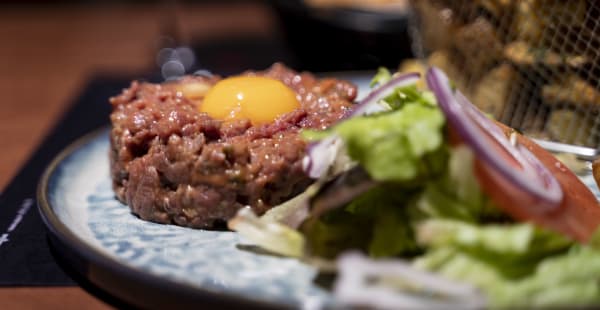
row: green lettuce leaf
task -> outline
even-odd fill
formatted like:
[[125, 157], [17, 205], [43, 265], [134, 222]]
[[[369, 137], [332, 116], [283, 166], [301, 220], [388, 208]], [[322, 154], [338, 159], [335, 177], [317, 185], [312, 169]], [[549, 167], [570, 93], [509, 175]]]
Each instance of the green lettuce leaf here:
[[508, 277], [493, 261], [482, 259], [476, 255], [451, 246], [444, 246], [432, 250], [415, 262], [418, 267], [424, 268], [446, 277], [475, 285], [484, 291], [488, 298], [491, 308], [524, 308], [572, 307], [596, 304], [600, 302], [600, 251], [589, 247], [583, 247], [573, 246], [570, 250], [558, 255], [550, 256], [540, 260], [530, 274], [516, 278]]
[[370, 87], [372, 88], [378, 85], [382, 85], [390, 80], [392, 76], [390, 72], [387, 68], [383, 67], [379, 67], [377, 72], [370, 82]]
[[412, 227], [409, 222], [409, 218], [402, 207], [411, 196], [410, 194], [398, 195], [399, 190], [398, 186], [388, 184], [376, 187], [360, 196], [347, 206], [330, 212], [317, 219], [312, 219], [305, 223], [302, 228], [313, 254], [333, 258], [343, 251], [353, 249], [360, 249], [374, 257], [385, 257], [410, 254], [419, 251], [415, 240]]
[[505, 262], [512, 263], [516, 261], [522, 262], [528, 259], [534, 260], [565, 251], [573, 242], [566, 237], [557, 233], [538, 228], [528, 223], [487, 224], [483, 225], [467, 223], [462, 221], [442, 219], [428, 219], [417, 224], [417, 239], [420, 244], [433, 248], [451, 245], [481, 257], [488, 256], [497, 263]]
[[[445, 171], [447, 157], [444, 140], [444, 131], [445, 119], [442, 112], [438, 108], [433, 94], [418, 90], [416, 86], [412, 85], [395, 89], [389, 96], [384, 99], [393, 110], [389, 112], [384, 112], [373, 115], [348, 119], [325, 131], [305, 130], [301, 133], [306, 140], [313, 141], [322, 139], [332, 134], [336, 134], [342, 138], [346, 146], [347, 154], [365, 168], [373, 179], [380, 181], [405, 182], [413, 182]], [[382, 83], [390, 79], [389, 71], [381, 68], [379, 73], [373, 80], [375, 84]]]
[[409, 217], [404, 207], [414, 194], [413, 190], [404, 188], [400, 185], [396, 184], [383, 184], [367, 192], [356, 199], [346, 207], [346, 211], [360, 217], [370, 218], [372, 222], [371, 233], [371, 238], [366, 248], [369, 255], [373, 257], [387, 257], [401, 255], [409, 255], [419, 251]]
[[373, 225], [372, 219], [368, 217], [358, 216], [349, 212], [342, 208], [331, 211], [318, 218], [309, 218], [300, 228], [306, 239], [311, 255], [327, 258], [334, 258], [340, 253], [346, 250], [355, 249], [365, 251], [368, 244], [371, 239], [371, 232]]
[[429, 181], [422, 192], [410, 207], [411, 214], [415, 219], [434, 218], [445, 218], [458, 219], [469, 222], [497, 220], [506, 221], [507, 219], [503, 212], [494, 206], [490, 199], [482, 192], [473, 170], [474, 164], [474, 154], [466, 145], [449, 148], [449, 159], [445, 168], [446, 173], [439, 177]]
[[279, 222], [266, 218], [258, 218], [248, 206], [239, 210], [234, 218], [228, 221], [228, 228], [237, 232], [253, 244], [257, 245], [268, 251], [285, 256], [294, 257], [303, 257], [305, 254], [305, 237], [299, 232]]
[[538, 307], [584, 305], [600, 302], [600, 250], [590, 245], [579, 245], [559, 234], [537, 228], [529, 223], [475, 225], [459, 221], [432, 219], [419, 223], [416, 233], [420, 244], [428, 247], [428, 251], [413, 262], [418, 267], [423, 268], [453, 279], [473, 284], [481, 288], [489, 298], [492, 307]]
[[400, 87], [395, 89], [391, 94], [384, 98], [384, 100], [388, 105], [388, 106], [394, 110], [400, 109], [405, 105], [411, 103], [418, 103], [427, 106], [437, 106], [437, 103], [435, 97], [432, 92], [426, 91], [420, 91], [415, 84], [410, 86]]
[[439, 109], [425, 106], [420, 104], [409, 104], [402, 109], [369, 117], [353, 118], [332, 128], [345, 142], [349, 156], [363, 166], [373, 179], [380, 181], [408, 182], [434, 174], [441, 173], [437, 169], [445, 165], [438, 162], [446, 157], [437, 155], [443, 151], [443, 134], [444, 118]]

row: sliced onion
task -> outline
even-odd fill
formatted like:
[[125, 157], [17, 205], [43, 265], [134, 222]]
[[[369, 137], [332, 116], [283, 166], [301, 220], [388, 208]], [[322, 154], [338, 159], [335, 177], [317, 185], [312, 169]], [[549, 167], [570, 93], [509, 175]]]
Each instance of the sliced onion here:
[[349, 118], [357, 116], [366, 115], [387, 110], [390, 109], [378, 103], [390, 94], [390, 92], [397, 88], [416, 84], [420, 78], [420, 74], [415, 72], [395, 76], [387, 82], [373, 90], [364, 98], [359, 102], [348, 116]]
[[[520, 163], [524, 162], [528, 162], [531, 164], [522, 166], [523, 170], [534, 170], [526, 172], [532, 174], [538, 177], [542, 180], [547, 190], [552, 191], [557, 191], [557, 195], [562, 194], [562, 190], [559, 183], [549, 170], [526, 148], [521, 145], [516, 145], [512, 143], [506, 137], [502, 129], [495, 124], [471, 103], [468, 100], [463, 94], [456, 90], [456, 98], [461, 105], [466, 108], [468, 113], [478, 124], [482, 128], [487, 130], [489, 134], [493, 136], [499, 144]], [[562, 200], [562, 197], [557, 197], [558, 201]]]
[[[472, 105], [465, 96], [458, 92], [454, 93], [450, 86], [450, 82], [445, 74], [440, 70], [434, 67], [428, 70], [426, 77], [428, 86], [434, 93], [441, 109], [444, 113], [449, 124], [467, 145], [471, 147], [479, 160], [486, 164], [484, 168], [489, 167], [491, 173], [501, 178], [527, 194], [531, 199], [533, 205], [524, 207], [535, 213], [544, 213], [553, 211], [560, 207], [564, 194], [558, 181], [536, 157], [523, 146], [511, 144], [500, 128]], [[494, 152], [495, 148], [490, 136], [520, 167], [516, 167]]]
[[470, 285], [464, 283], [453, 281], [432, 273], [417, 269], [409, 263], [398, 259], [373, 261], [356, 252], [341, 254], [337, 261], [338, 276], [334, 285], [334, 294], [337, 301], [341, 302], [342, 306], [375, 308], [380, 309], [482, 309], [486, 306], [486, 299], [477, 289]]
[[238, 210], [236, 216], [228, 221], [228, 228], [237, 232], [248, 241], [264, 249], [276, 254], [292, 257], [300, 257], [304, 256], [305, 240], [302, 234], [295, 230], [283, 224], [268, 219], [258, 218], [249, 207], [245, 207]]
[[336, 160], [339, 152], [343, 145], [342, 140], [336, 135], [333, 134], [319, 141], [309, 144], [307, 148], [307, 153], [303, 159], [303, 169], [307, 174], [310, 177], [314, 179], [319, 179], [325, 176]]

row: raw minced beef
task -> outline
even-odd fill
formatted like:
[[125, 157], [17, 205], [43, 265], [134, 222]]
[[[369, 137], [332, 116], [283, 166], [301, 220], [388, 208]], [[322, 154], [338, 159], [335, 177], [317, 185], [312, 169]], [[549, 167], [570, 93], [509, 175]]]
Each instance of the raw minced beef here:
[[197, 109], [203, 99], [186, 96], [182, 90], [187, 85], [209, 88], [218, 81], [219, 77], [188, 76], [177, 81], [160, 84], [134, 82], [119, 95], [110, 99], [113, 108], [110, 157], [113, 186], [118, 199], [129, 206], [134, 214], [143, 219], [161, 223], [169, 223], [197, 228], [219, 228], [242, 207], [249, 206], [259, 214], [303, 191], [312, 182], [301, 169], [306, 144], [298, 133], [303, 128], [323, 129], [335, 123], [348, 112], [356, 95], [356, 87], [347, 82], [331, 79], [317, 79], [309, 73], [297, 73], [280, 64], [276, 64], [264, 72], [247, 72], [242, 75], [258, 75], [278, 79], [295, 91], [300, 101], [300, 108], [281, 116], [272, 123], [253, 127], [248, 120], [223, 121], [214, 119]]

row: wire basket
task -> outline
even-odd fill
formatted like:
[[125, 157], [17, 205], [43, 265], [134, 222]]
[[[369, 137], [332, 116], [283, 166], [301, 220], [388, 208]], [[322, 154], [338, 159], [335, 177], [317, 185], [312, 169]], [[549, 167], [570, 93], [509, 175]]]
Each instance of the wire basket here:
[[505, 123], [535, 138], [598, 149], [600, 140], [600, 1], [590, 0], [416, 0], [412, 2], [416, 18], [418, 37], [416, 52], [426, 58], [429, 64], [437, 66], [445, 70], [455, 83], [479, 108]]

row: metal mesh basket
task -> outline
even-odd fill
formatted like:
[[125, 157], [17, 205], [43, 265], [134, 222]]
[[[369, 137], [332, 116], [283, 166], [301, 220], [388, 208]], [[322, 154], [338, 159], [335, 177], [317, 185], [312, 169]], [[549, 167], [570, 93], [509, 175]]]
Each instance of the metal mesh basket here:
[[415, 0], [411, 2], [415, 11], [419, 41], [416, 45], [421, 49], [429, 64], [442, 68], [476, 105], [499, 120], [533, 137], [580, 146], [599, 149], [600, 140], [600, 1], [591, 0]]

